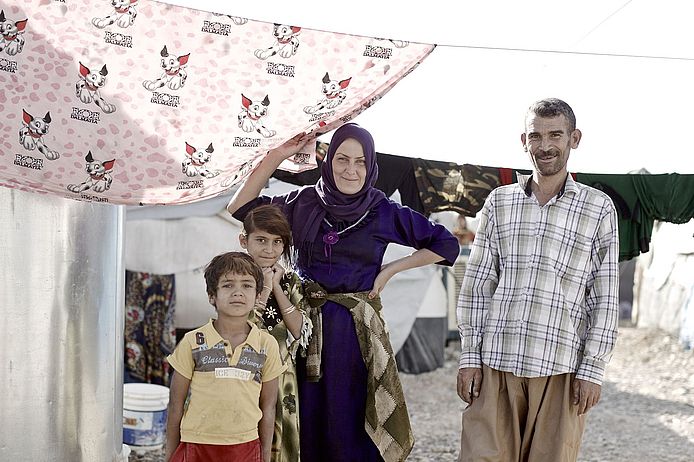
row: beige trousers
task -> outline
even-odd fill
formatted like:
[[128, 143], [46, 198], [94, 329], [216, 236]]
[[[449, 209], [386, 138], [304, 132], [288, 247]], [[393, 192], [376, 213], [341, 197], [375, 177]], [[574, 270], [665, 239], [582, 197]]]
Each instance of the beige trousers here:
[[577, 416], [577, 407], [571, 403], [571, 383], [575, 374], [565, 374], [547, 377], [531, 378], [517, 377], [510, 373], [494, 370], [484, 365], [480, 395], [463, 411], [460, 462], [562, 462], [576, 461], [585, 424], [585, 415]]

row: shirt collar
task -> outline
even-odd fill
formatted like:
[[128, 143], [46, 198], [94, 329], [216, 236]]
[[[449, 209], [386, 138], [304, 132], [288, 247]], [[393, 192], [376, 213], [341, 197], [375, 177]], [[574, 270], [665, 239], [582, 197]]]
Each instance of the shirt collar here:
[[[572, 174], [567, 172], [567, 174], [563, 184], [556, 197], [559, 198], [563, 196], [567, 192], [578, 193], [578, 188], [572, 176]], [[531, 187], [531, 183], [532, 175], [524, 175], [517, 172], [518, 183], [521, 188], [524, 192], [527, 197], [531, 197], [532, 193]]]
[[[247, 321], [251, 329], [245, 341], [241, 345], [247, 344], [257, 352], [260, 352], [261, 348], [261, 333], [258, 327], [250, 321]], [[214, 319], [210, 318], [209, 322], [201, 328], [204, 330], [205, 336], [208, 340], [208, 345], [215, 345], [220, 342], [223, 342], [224, 340], [214, 327], [213, 323]]]

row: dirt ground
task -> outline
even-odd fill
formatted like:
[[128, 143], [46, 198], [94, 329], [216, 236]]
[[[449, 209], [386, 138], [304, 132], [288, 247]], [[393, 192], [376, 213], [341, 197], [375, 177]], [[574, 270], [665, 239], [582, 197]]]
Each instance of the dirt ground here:
[[[620, 331], [616, 350], [607, 370], [600, 403], [589, 413], [579, 460], [585, 462], [676, 462], [694, 462], [694, 351], [684, 351], [675, 339], [661, 331], [622, 327]], [[457, 369], [457, 343], [448, 346], [445, 367], [427, 374], [402, 376], [417, 442], [408, 461], [456, 462], [459, 449], [460, 418], [464, 404], [456, 395], [454, 385]]]
[[[694, 462], [694, 351], [684, 351], [675, 339], [661, 331], [622, 327], [620, 332], [616, 350], [607, 371], [601, 401], [589, 414], [579, 460], [583, 462]], [[417, 443], [407, 461], [420, 462], [457, 462], [461, 424], [461, 415], [464, 405], [455, 392], [458, 343], [452, 343], [447, 347], [445, 366], [429, 373], [414, 375], [401, 374]], [[130, 462], [161, 462], [162, 451], [154, 451], [141, 456], [134, 454], [130, 456]]]

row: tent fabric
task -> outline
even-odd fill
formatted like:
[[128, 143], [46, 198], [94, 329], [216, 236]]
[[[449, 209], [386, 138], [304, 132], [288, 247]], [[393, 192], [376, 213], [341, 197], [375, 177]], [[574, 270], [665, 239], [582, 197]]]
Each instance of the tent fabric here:
[[[222, 193], [247, 176], [262, 154], [300, 132], [319, 134], [330, 131], [367, 109], [430, 54], [435, 46], [303, 29], [295, 25], [265, 23], [144, 0], [112, 3], [81, 0], [62, 2], [0, 1], [4, 24], [11, 24], [14, 33], [6, 33], [0, 41], [0, 116], [3, 139], [0, 155], [0, 185], [83, 200], [131, 205], [188, 203]], [[283, 166], [296, 172], [314, 164], [310, 153], [300, 153]]]
[[675, 336], [679, 336], [685, 347], [690, 346], [694, 333], [692, 318], [692, 293], [694, 293], [694, 256], [694, 219], [685, 224], [676, 224], [657, 221], [653, 229], [651, 250], [637, 258], [634, 279], [634, 297], [632, 311], [632, 320], [640, 327], [656, 327], [666, 331]]
[[195, 217], [171, 220], [126, 220], [126, 233], [124, 259], [127, 270], [159, 274], [174, 274], [186, 271], [191, 271], [207, 265], [214, 256], [231, 250], [241, 250], [238, 238], [241, 228], [220, 216]]

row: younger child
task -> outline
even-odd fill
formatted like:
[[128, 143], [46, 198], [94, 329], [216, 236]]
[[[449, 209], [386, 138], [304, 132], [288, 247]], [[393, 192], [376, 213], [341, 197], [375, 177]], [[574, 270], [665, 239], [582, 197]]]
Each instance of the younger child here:
[[295, 359], [298, 347], [306, 348], [312, 331], [311, 321], [298, 306], [302, 297], [301, 282], [295, 272], [286, 273], [279, 261], [283, 258], [285, 264], [290, 265], [291, 247], [292, 240], [290, 226], [282, 211], [274, 205], [261, 205], [248, 213], [244, 220], [244, 231], [239, 237], [241, 245], [261, 267], [264, 275], [263, 289], [258, 299], [255, 319], [258, 327], [268, 331], [278, 342], [283, 363], [287, 365], [287, 371], [279, 377], [279, 393], [276, 406], [274, 434], [272, 448], [272, 462], [299, 462], [299, 437], [298, 396]]
[[251, 257], [241, 252], [229, 252], [215, 257], [204, 270], [209, 302], [215, 307], [218, 317], [207, 324], [186, 334], [168, 360], [174, 370], [170, 390], [165, 461], [170, 462], [192, 462], [229, 461], [270, 462], [270, 457], [279, 377], [284, 371], [276, 340], [269, 334], [258, 329], [248, 318], [262, 289], [263, 283], [263, 272]]

